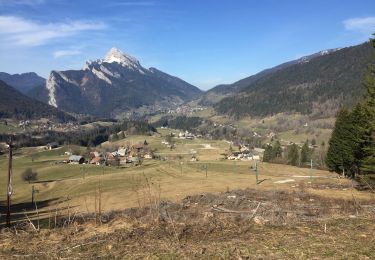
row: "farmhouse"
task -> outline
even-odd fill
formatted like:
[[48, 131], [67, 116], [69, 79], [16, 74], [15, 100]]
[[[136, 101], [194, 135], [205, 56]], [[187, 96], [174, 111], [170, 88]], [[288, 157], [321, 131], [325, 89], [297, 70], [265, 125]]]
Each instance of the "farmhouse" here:
[[79, 155], [71, 155], [70, 157], [69, 155], [68, 163], [73, 164], [83, 164], [85, 161], [84, 157]]
[[144, 148], [144, 144], [138, 143], [140, 144], [136, 144], [132, 146], [132, 150], [134, 150], [138, 153], [142, 152]]
[[117, 152], [120, 157], [123, 157], [127, 156], [129, 152], [127, 148], [119, 148]]
[[100, 165], [104, 164], [105, 160], [103, 157], [94, 157], [90, 162], [90, 164]]
[[102, 154], [96, 151], [92, 152], [90, 152], [90, 157], [91, 159], [97, 157], [102, 157]]
[[187, 131], [183, 132], [180, 132], [178, 136], [180, 139], [187, 139], [191, 140], [195, 138], [194, 134], [191, 133]]
[[229, 160], [260, 160], [260, 156], [253, 153], [253, 152], [246, 150], [242, 152], [234, 152], [226, 158]]
[[47, 149], [50, 150], [51, 150], [58, 147], [60, 145], [56, 142], [51, 142], [53, 143], [48, 143], [46, 146]]

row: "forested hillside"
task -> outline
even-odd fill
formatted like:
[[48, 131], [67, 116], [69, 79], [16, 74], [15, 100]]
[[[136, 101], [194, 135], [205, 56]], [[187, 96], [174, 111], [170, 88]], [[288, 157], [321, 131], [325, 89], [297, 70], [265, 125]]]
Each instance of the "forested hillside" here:
[[35, 119], [44, 117], [47, 118], [53, 118], [64, 121], [75, 120], [73, 117], [53, 107], [36, 100], [34, 100], [22, 94], [12, 87], [7, 85], [6, 83], [0, 80], [0, 118], [6, 118], [29, 119]]
[[4, 72], [0, 72], [0, 80], [4, 81], [7, 84], [15, 88], [22, 93], [25, 94], [30, 91], [34, 88], [36, 87], [45, 85], [46, 80], [35, 73], [33, 72], [24, 73], [20, 74], [9, 74]]
[[305, 114], [312, 114], [318, 117], [330, 116], [335, 115], [338, 110], [341, 106], [352, 106], [360, 98], [363, 93], [362, 79], [367, 67], [371, 60], [373, 50], [368, 42], [360, 45], [341, 49], [332, 53], [314, 58], [307, 62], [293, 65], [274, 72], [258, 79], [240, 90], [238, 94], [225, 98], [214, 106], [218, 112], [238, 117], [249, 115], [258, 116], [270, 115], [282, 112], [299, 112]]
[[[329, 142], [330, 145], [327, 154], [326, 163], [330, 170], [353, 177], [360, 173], [364, 173], [375, 174], [375, 55], [373, 55], [373, 62], [368, 68], [364, 81], [365, 94], [362, 101], [356, 104], [354, 108], [350, 111], [343, 109], [338, 114], [334, 130], [331, 138]], [[372, 44], [375, 50], [375, 39], [373, 39]], [[374, 182], [374, 176], [372, 175], [371, 182]]]

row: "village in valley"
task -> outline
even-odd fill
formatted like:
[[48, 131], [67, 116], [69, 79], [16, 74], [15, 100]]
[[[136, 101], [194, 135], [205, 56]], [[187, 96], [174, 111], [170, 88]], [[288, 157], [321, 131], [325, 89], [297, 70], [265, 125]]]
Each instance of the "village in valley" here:
[[[110, 151], [104, 151], [107, 150], [111, 150], [108, 148], [96, 150], [92, 149], [84, 154], [75, 154], [72, 150], [64, 152], [64, 155], [68, 158], [57, 163], [80, 164], [90, 164], [100, 166], [113, 166], [117, 167], [122, 166], [136, 166], [141, 165], [144, 159], [167, 160], [171, 158], [175, 158], [175, 156], [162, 156], [149, 145], [145, 138], [144, 142], [133, 144], [127, 142], [125, 146], [112, 147], [116, 150]], [[238, 151], [234, 151], [232, 147], [235, 144], [231, 141], [225, 141], [228, 143], [229, 147], [226, 154], [221, 154], [223, 155], [217, 159], [238, 160], [252, 160], [259, 161], [261, 160], [264, 149], [260, 148], [252, 148], [247, 145], [239, 144], [238, 147], [239, 147]], [[178, 134], [171, 131], [161, 143], [172, 152], [176, 147], [176, 140], [192, 140], [203, 137], [200, 135], [195, 135], [187, 131], [180, 131]], [[52, 150], [61, 148], [57, 142], [53, 142], [46, 145], [45, 149]], [[197, 151], [193, 149], [189, 149], [190, 161], [197, 161]], [[204, 149], [213, 149], [210, 144], [203, 144]], [[160, 128], [164, 130], [168, 128]]]
[[27, 259], [138, 259], [154, 260], [195, 259], [241, 260], [260, 259], [336, 259], [375, 260], [375, 0], [341, 1], [250, 1], [246, 0], [228, 1], [115, 0], [95, 1], [0, 0], [0, 260]]

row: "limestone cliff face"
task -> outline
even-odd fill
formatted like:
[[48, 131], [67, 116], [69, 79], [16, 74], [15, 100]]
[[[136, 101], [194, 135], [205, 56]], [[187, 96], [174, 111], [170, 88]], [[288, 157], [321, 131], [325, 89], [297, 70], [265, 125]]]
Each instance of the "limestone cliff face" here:
[[51, 105], [70, 112], [89, 114], [99, 116], [112, 116], [141, 107], [152, 107], [167, 108], [171, 105], [176, 105], [189, 100], [199, 95], [202, 92], [196, 87], [176, 77], [169, 75], [154, 68], [147, 69], [143, 67], [137, 59], [124, 53], [113, 47], [102, 59], [86, 62], [82, 70], [52, 71], [49, 76], [44, 89], [41, 91], [46, 93], [40, 95], [40, 100]]

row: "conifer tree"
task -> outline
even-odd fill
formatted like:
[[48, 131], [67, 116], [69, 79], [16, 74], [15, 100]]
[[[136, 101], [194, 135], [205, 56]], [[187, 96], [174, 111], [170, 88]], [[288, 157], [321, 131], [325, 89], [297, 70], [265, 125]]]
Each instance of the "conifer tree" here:
[[293, 144], [289, 147], [288, 152], [288, 163], [294, 166], [297, 166], [299, 161], [299, 157], [298, 146], [295, 144]]
[[[366, 173], [375, 173], [375, 52], [374, 55], [373, 64], [369, 65], [367, 73], [364, 80], [364, 84], [366, 91], [364, 106], [366, 107], [368, 114], [368, 120], [370, 121], [368, 126], [369, 128], [368, 132], [363, 141], [365, 143], [362, 149], [363, 155], [363, 159], [361, 159], [361, 170]], [[371, 40], [373, 48], [375, 48], [375, 38], [372, 38]]]
[[270, 162], [272, 158], [272, 150], [273, 150], [271, 145], [268, 144], [265, 149], [263, 156], [263, 161], [266, 162]]
[[352, 124], [352, 119], [351, 114], [347, 109], [342, 109], [339, 113], [337, 117], [335, 125], [331, 138], [329, 142], [329, 147], [327, 152], [326, 163], [329, 169], [338, 173], [342, 173], [346, 175], [349, 173], [355, 160], [354, 152], [352, 148], [356, 145], [354, 134], [354, 128]]
[[282, 150], [280, 142], [277, 140], [274, 144], [272, 148], [272, 158], [270, 159], [281, 158], [282, 156]]
[[301, 152], [301, 160], [300, 158], [301, 164], [303, 164], [309, 161], [311, 156], [310, 156], [311, 154], [310, 149], [308, 144], [308, 140], [307, 140], [302, 147]]

